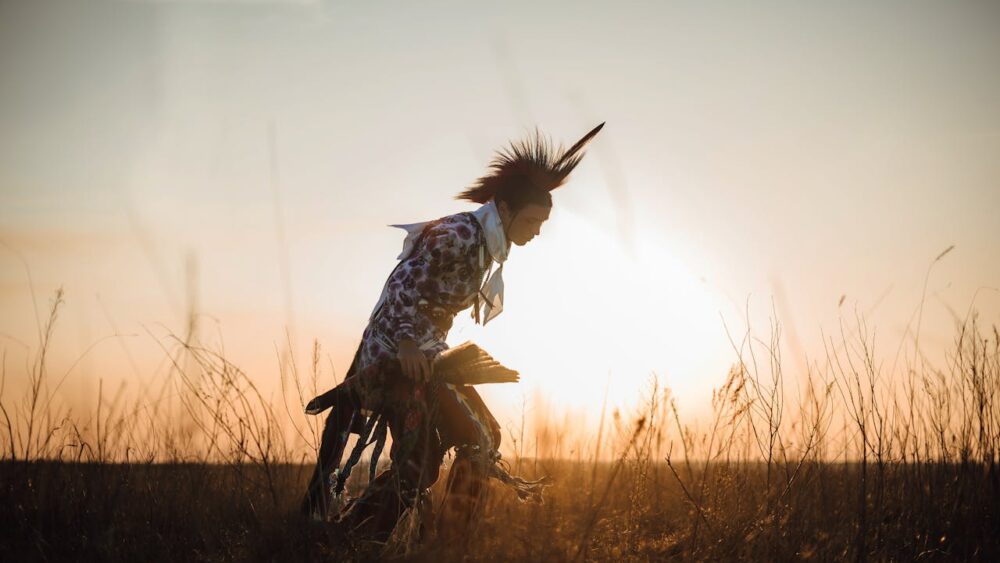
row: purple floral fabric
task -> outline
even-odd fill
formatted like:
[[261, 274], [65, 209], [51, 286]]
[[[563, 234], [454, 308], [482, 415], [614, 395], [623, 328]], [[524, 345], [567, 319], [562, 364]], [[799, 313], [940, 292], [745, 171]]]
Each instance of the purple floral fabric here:
[[[348, 381], [354, 386], [366, 408], [378, 409], [385, 399], [387, 378], [399, 373], [399, 364], [396, 358], [396, 344], [403, 339], [410, 339], [420, 345], [430, 360], [449, 347], [444, 343], [453, 315], [473, 305], [486, 269], [480, 266], [481, 227], [475, 217], [467, 212], [444, 217], [428, 225], [410, 255], [401, 261], [388, 279], [386, 301], [364, 331], [357, 361]], [[489, 253], [484, 255], [484, 265], [488, 265]], [[439, 320], [447, 316], [445, 327]]]

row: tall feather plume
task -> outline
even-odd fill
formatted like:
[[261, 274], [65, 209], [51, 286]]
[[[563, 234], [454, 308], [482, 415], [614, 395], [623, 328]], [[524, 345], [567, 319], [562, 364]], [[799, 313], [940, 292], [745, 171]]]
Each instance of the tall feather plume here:
[[563, 184], [568, 176], [579, 163], [584, 155], [581, 150], [603, 127], [605, 123], [601, 123], [566, 151], [554, 148], [551, 141], [538, 130], [524, 140], [512, 142], [510, 146], [497, 152], [489, 166], [491, 173], [478, 179], [472, 186], [458, 195], [455, 199], [463, 199], [478, 203], [486, 203], [508, 182], [529, 182], [537, 188], [550, 192]]
[[602, 129], [606, 122], [602, 122], [583, 137], [568, 150], [564, 153], [556, 163], [556, 166], [561, 166], [569, 159], [575, 158], [577, 164], [584, 154], [577, 155], [586, 144]]

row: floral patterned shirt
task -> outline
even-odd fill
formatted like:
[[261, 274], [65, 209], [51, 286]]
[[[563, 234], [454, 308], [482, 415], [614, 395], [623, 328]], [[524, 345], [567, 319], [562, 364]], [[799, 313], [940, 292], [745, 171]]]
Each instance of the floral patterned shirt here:
[[410, 339], [420, 344], [444, 335], [437, 331], [428, 314], [431, 309], [440, 308], [453, 314], [472, 306], [483, 280], [484, 268], [480, 261], [485, 259], [480, 252], [480, 224], [469, 212], [444, 217], [428, 225], [420, 240], [409, 256], [403, 259], [389, 277], [385, 302], [375, 318], [376, 329], [383, 334], [394, 344], [403, 339]]
[[449, 347], [444, 341], [454, 315], [474, 304], [490, 259], [484, 248], [481, 229], [478, 220], [470, 213], [461, 213], [441, 218], [428, 224], [413, 250], [397, 265], [386, 283], [385, 299], [365, 329], [354, 368], [347, 381], [358, 393], [364, 407], [378, 410], [386, 398], [387, 377], [400, 371], [396, 346], [401, 339], [412, 339], [430, 360]]

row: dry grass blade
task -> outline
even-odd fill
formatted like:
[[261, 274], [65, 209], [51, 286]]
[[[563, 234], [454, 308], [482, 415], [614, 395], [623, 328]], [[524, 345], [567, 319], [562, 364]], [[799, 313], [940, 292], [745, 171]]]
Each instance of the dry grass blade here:
[[[549, 474], [555, 480], [544, 505], [524, 505], [513, 495], [494, 491], [472, 536], [478, 549], [470, 552], [430, 539], [399, 556], [438, 560], [689, 560], [693, 561], [882, 560], [1000, 560], [1000, 539], [994, 531], [1000, 508], [1000, 331], [971, 312], [958, 326], [945, 365], [931, 366], [913, 338], [907, 340], [907, 365], [898, 372], [884, 369], [874, 333], [860, 315], [842, 325], [835, 339], [824, 336], [826, 357], [797, 379], [783, 367], [779, 325], [768, 336], [756, 337], [750, 327], [731, 340], [737, 361], [713, 396], [711, 416], [696, 423], [683, 421], [674, 398], [653, 387], [633, 413], [612, 406], [595, 435], [574, 436], [578, 418], [559, 419], [541, 400], [530, 402], [534, 426], [507, 446], [506, 452], [534, 452], [529, 462], [516, 455], [517, 471]], [[4, 350], [0, 350], [0, 502], [0, 557], [4, 560], [148, 560], [151, 552], [166, 560], [366, 560], [385, 555], [384, 546], [346, 545], [323, 526], [308, 526], [296, 510], [317, 444], [291, 426], [309, 424], [301, 413], [275, 403], [264, 381], [229, 361], [221, 348], [177, 336], [156, 339], [173, 368], [157, 403], [128, 405], [99, 378], [89, 412], [65, 414], [46, 375], [54, 322], [62, 297], [58, 294], [38, 348], [19, 374]], [[435, 373], [463, 384], [514, 381], [518, 376], [471, 342], [443, 354]], [[279, 367], [297, 382], [294, 354], [281, 355]], [[361, 470], [347, 485], [354, 494], [366, 483]], [[786, 381], [805, 383], [806, 392], [795, 397]], [[443, 499], [444, 471], [431, 494]], [[610, 461], [597, 453], [609, 450], [620, 453]]]

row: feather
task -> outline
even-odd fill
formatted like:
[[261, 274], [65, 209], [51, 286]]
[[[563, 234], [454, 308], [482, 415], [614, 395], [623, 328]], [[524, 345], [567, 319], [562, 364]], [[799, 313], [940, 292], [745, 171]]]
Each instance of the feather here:
[[603, 121], [566, 151], [556, 150], [550, 140], [536, 129], [533, 135], [498, 151], [489, 165], [491, 173], [478, 179], [472, 186], [459, 194], [456, 199], [463, 199], [478, 203], [487, 203], [502, 190], [527, 183], [537, 189], [550, 192], [564, 183], [567, 177], [583, 158], [582, 148], [604, 127]]
[[602, 122], [583, 137], [568, 150], [564, 153], [556, 163], [555, 166], [559, 166], [566, 160], [573, 157], [602, 129], [606, 122]]
[[434, 363], [434, 372], [436, 377], [445, 382], [457, 385], [472, 385], [490, 383], [518, 382], [519, 378], [518, 373], [502, 365], [480, 347], [471, 342], [467, 342], [443, 352], [437, 357]]

